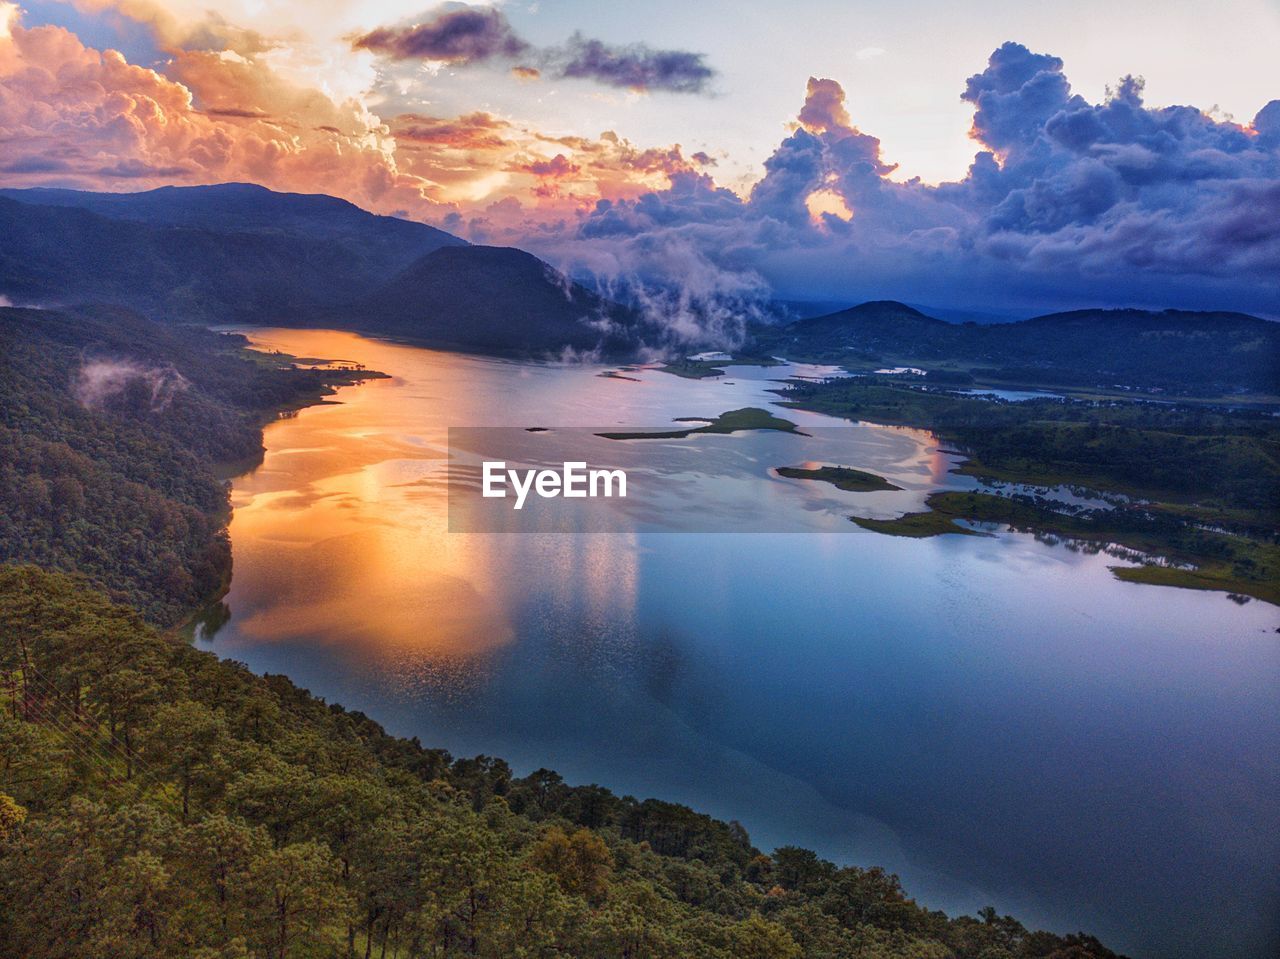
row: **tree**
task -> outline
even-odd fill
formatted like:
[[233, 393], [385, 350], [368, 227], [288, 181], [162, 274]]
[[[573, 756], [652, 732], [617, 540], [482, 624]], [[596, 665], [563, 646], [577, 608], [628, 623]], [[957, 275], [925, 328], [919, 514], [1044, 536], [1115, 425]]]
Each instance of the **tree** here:
[[344, 922], [351, 907], [349, 899], [338, 883], [338, 869], [333, 857], [325, 847], [313, 842], [302, 842], [271, 850], [257, 857], [250, 863], [247, 880], [249, 901], [254, 905], [250, 912], [250, 938], [260, 946], [264, 955], [277, 959], [304, 954], [324, 943], [326, 928], [335, 923]]
[[782, 926], [764, 919], [756, 912], [746, 919], [733, 925], [729, 933], [729, 953], [737, 959], [797, 959], [801, 954], [800, 949], [790, 935]]
[[226, 726], [220, 714], [196, 701], [182, 700], [178, 702], [159, 705], [151, 712], [151, 720], [144, 738], [143, 756], [155, 771], [178, 783], [181, 799], [181, 816], [184, 823], [189, 820], [193, 788], [199, 799], [205, 800], [217, 794], [225, 782], [226, 772], [220, 761], [220, 746], [227, 738]]
[[270, 850], [270, 842], [264, 831], [218, 813], [184, 830], [177, 846], [178, 868], [184, 885], [193, 895], [189, 927], [192, 941], [200, 941], [202, 934], [211, 932], [217, 941], [227, 941], [235, 936], [246, 934], [250, 867]]
[[580, 829], [568, 836], [559, 826], [548, 829], [530, 851], [529, 860], [531, 865], [553, 876], [567, 894], [581, 897], [593, 903], [601, 902], [607, 894], [609, 878], [614, 868], [613, 857], [604, 841], [597, 835], [585, 829]]
[[8, 840], [25, 821], [27, 814], [26, 809], [20, 805], [9, 795], [0, 792], [0, 843]]

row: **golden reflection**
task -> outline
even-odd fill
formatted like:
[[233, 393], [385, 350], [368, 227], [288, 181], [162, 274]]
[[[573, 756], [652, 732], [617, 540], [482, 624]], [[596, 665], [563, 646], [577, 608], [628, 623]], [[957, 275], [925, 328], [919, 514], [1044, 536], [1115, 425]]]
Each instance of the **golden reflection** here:
[[[631, 637], [638, 578], [634, 536], [543, 536], [536, 534], [469, 534], [448, 532], [447, 426], [493, 423], [494, 413], [520, 416], [498, 400], [516, 376], [527, 391], [526, 369], [509, 364], [395, 345], [330, 331], [267, 330], [250, 335], [256, 348], [315, 358], [341, 356], [393, 376], [342, 390], [330, 401], [269, 425], [263, 465], [233, 481], [232, 535], [235, 571], [230, 599], [235, 633], [247, 642], [326, 644], [340, 647], [344, 659], [378, 671], [389, 682], [448, 688], [480, 678], [488, 658], [515, 639], [514, 623], [529, 603], [542, 604], [550, 640], [603, 656]], [[557, 378], [547, 378], [546, 392], [559, 391]]]
[[[445, 424], [454, 413], [444, 402], [428, 402], [394, 378], [341, 390], [334, 400], [268, 426], [265, 441], [268, 452], [261, 467], [233, 481], [235, 510], [231, 526], [236, 568], [232, 599], [237, 632], [253, 641], [319, 640], [354, 645], [376, 658], [465, 658], [481, 656], [511, 641], [514, 634], [496, 592], [488, 544], [446, 533], [444, 492], [422, 496], [415, 482], [444, 467]], [[391, 373], [420, 351], [328, 331], [268, 331], [251, 337], [256, 347], [312, 357], [342, 356]], [[447, 381], [450, 369], [466, 362], [448, 354], [431, 354], [431, 373]]]

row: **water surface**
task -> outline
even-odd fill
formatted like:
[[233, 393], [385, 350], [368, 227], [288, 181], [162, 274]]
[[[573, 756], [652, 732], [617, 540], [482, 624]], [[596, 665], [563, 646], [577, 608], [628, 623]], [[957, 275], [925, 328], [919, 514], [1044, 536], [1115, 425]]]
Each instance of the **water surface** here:
[[[1061, 932], [1084, 928], [1139, 956], [1274, 955], [1280, 900], [1280, 648], [1276, 608], [1216, 594], [1121, 583], [1106, 568], [1118, 561], [1015, 534], [908, 540], [857, 529], [847, 515], [889, 516], [919, 507], [930, 490], [974, 485], [948, 471], [958, 461], [920, 431], [849, 424], [811, 413], [782, 412], [814, 437], [762, 433], [645, 443], [644, 463], [674, 482], [680, 504], [730, 524], [741, 504], [764, 505], [787, 532], [648, 532], [641, 521], [608, 535], [449, 533], [447, 518], [447, 427], [647, 427], [771, 402], [773, 381], [791, 373], [823, 375], [822, 368], [733, 368], [721, 379], [692, 381], [648, 370], [605, 379], [595, 367], [519, 364], [424, 350], [334, 332], [258, 330], [255, 341], [299, 356], [349, 359], [391, 373], [268, 427], [265, 463], [233, 483], [231, 620], [199, 645], [294, 681], [435, 747], [505, 757], [520, 775], [545, 765], [573, 781], [677, 801], [746, 826], [757, 845], [802, 844], [842, 863], [886, 865], [926, 904], [956, 912], [988, 905]], [[826, 484], [777, 478], [772, 467], [834, 461], [888, 477], [902, 492], [843, 493]]]

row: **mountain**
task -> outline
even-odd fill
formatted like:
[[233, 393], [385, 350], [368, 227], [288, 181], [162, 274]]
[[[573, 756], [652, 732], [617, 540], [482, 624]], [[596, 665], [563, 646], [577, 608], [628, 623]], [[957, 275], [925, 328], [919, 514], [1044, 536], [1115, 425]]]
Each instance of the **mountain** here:
[[797, 321], [788, 328], [802, 343], [867, 352], [895, 349], [904, 342], [911, 342], [917, 350], [940, 348], [953, 339], [954, 325], [926, 315], [911, 307], [897, 301], [872, 301], [840, 311]]
[[369, 213], [346, 201], [331, 196], [278, 193], [253, 184], [227, 183], [207, 186], [167, 187], [136, 193], [99, 193], [60, 189], [0, 189], [0, 196], [32, 205], [82, 209], [110, 219], [225, 234], [250, 234], [337, 243], [352, 260], [351, 272], [380, 282], [390, 278], [421, 256], [444, 246], [466, 246], [466, 241], [422, 223]]
[[757, 329], [753, 350], [796, 358], [865, 365], [910, 365], [970, 373], [992, 379], [1041, 384], [1226, 392], [1242, 389], [1270, 393], [1280, 391], [1280, 324], [1240, 313], [1093, 309], [1047, 315], [1017, 322], [988, 324], [951, 324], [894, 301], [877, 301], [777, 328]]
[[319, 320], [329, 308], [368, 294], [424, 254], [447, 246], [466, 247], [465, 241], [425, 225], [371, 214], [333, 197], [280, 194], [244, 183], [205, 187], [164, 188], [137, 194], [106, 194], [54, 189], [0, 190], [0, 293], [15, 301], [61, 306], [93, 301], [124, 305], [169, 322], [307, 324]]
[[347, 299], [354, 289], [373, 285], [356, 269], [346, 246], [327, 241], [272, 234], [228, 233], [107, 218], [85, 209], [34, 205], [0, 197], [0, 292], [15, 302], [62, 305], [93, 301], [133, 307], [152, 316], [175, 322], [283, 322], [336, 299]]
[[[442, 346], [511, 355], [547, 355], [571, 349], [622, 357], [635, 350], [642, 337], [662, 343], [660, 330], [642, 330], [637, 310], [602, 299], [529, 254], [516, 249], [476, 246], [424, 224], [371, 214], [335, 197], [277, 193], [249, 184], [166, 188], [128, 195], [50, 189], [0, 190], [0, 294], [15, 302], [59, 306], [93, 302], [127, 306], [163, 322], [329, 325], [410, 338]], [[1280, 324], [1241, 314], [1127, 310], [1083, 310], [1006, 324], [949, 323], [898, 301], [875, 301], [781, 325], [755, 327], [746, 351], [847, 364], [914, 365], [1009, 382], [1176, 389], [1277, 392]]]
[[635, 346], [636, 315], [626, 308], [597, 296], [530, 254], [514, 248], [469, 246], [441, 248], [422, 257], [370, 296], [353, 304], [347, 326], [406, 336], [436, 345], [498, 353], [535, 354], [560, 351], [563, 347], [622, 356]]
[[96, 302], [126, 306], [167, 322], [327, 325], [400, 336], [442, 346], [510, 355], [556, 355], [567, 348], [622, 356], [634, 348], [635, 313], [577, 285], [534, 256], [516, 249], [474, 246], [427, 225], [368, 213], [334, 197], [281, 194], [244, 183], [205, 187], [171, 187], [135, 194], [106, 194], [54, 189], [0, 190], [0, 292], [15, 302], [59, 306]]

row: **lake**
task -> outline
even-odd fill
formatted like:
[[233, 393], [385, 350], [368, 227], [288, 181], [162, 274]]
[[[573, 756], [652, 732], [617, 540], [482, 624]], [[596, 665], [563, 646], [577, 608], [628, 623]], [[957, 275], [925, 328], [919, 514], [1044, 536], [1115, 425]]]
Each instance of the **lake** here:
[[[923, 904], [957, 913], [986, 905], [1057, 931], [1084, 929], [1137, 956], [1272, 956], [1280, 939], [1280, 622], [1276, 607], [1208, 593], [1118, 582], [1107, 568], [1121, 561], [1006, 531], [990, 537], [893, 538], [857, 528], [848, 515], [887, 516], [918, 508], [931, 490], [974, 488], [930, 434], [772, 408], [812, 436], [764, 432], [623, 443], [641, 478], [663, 476], [663, 496], [589, 508], [610, 510], [611, 533], [449, 532], [449, 427], [550, 427], [529, 442], [576, 443], [573, 427], [671, 428], [671, 420], [772, 403], [778, 378], [824, 369], [731, 367], [722, 379], [687, 380], [649, 369], [603, 378], [600, 366], [523, 364], [426, 350], [337, 332], [265, 329], [250, 334], [258, 347], [360, 363], [388, 374], [268, 426], [264, 464], [233, 481], [231, 619], [197, 645], [273, 673], [456, 755], [499, 755], [521, 775], [548, 766], [571, 782], [671, 800], [745, 825], [757, 846], [805, 845], [840, 863], [886, 866]], [[902, 490], [859, 494], [771, 474], [772, 467], [831, 461], [882, 475]]]

